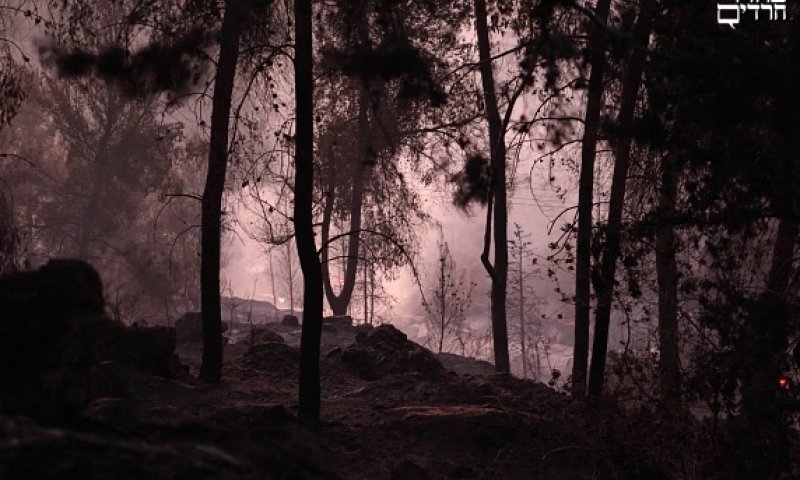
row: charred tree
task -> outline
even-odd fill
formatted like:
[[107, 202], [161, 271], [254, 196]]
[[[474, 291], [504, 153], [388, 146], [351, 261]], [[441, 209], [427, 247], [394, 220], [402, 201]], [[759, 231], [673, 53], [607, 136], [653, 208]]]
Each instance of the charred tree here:
[[[674, 225], [670, 222], [665, 222], [656, 231], [656, 263], [658, 294], [659, 375], [662, 400], [666, 406], [673, 406], [680, 402], [680, 365], [678, 343], [678, 316], [679, 312], [678, 295], [678, 267], [676, 257], [676, 238]], [[674, 160], [667, 154], [661, 161], [661, 182], [659, 194], [659, 211], [662, 219], [675, 217], [679, 176]]]
[[491, 199], [487, 206], [487, 233], [489, 233], [492, 210], [494, 214], [493, 222], [494, 230], [494, 265], [490, 264], [488, 257], [488, 244], [492, 239], [487, 234], [484, 254], [481, 259], [491, 278], [491, 317], [495, 367], [498, 372], [506, 373], [510, 371], [506, 310], [506, 297], [508, 264], [506, 158], [506, 149], [503, 125], [497, 102], [490, 47], [486, 4], [485, 0], [475, 0], [476, 31], [478, 39], [479, 65], [487, 121], [489, 128], [491, 185]]
[[594, 16], [602, 24], [593, 26], [591, 37], [591, 68], [582, 142], [578, 208], [578, 225], [576, 253], [575, 325], [572, 383], [573, 396], [585, 396], [589, 345], [589, 334], [591, 307], [591, 252], [594, 168], [599, 121], [602, 104], [606, 38], [605, 24], [609, 13], [610, 0], [598, 0]]
[[605, 241], [601, 262], [599, 280], [596, 284], [598, 298], [595, 321], [591, 366], [589, 374], [588, 396], [598, 396], [602, 394], [607, 351], [610, 320], [613, 300], [617, 261], [621, 250], [622, 217], [624, 206], [627, 177], [630, 164], [633, 124], [643, 71], [646, 60], [648, 40], [650, 34], [652, 13], [652, 1], [643, 1], [639, 17], [635, 29], [635, 47], [632, 52], [624, 76], [621, 95], [621, 103], [617, 121], [621, 136], [617, 139]]
[[214, 80], [215, 84], [212, 102], [211, 135], [207, 177], [201, 206], [201, 305], [203, 329], [203, 355], [200, 377], [204, 382], [218, 382], [221, 376], [222, 364], [222, 337], [220, 283], [220, 254], [222, 203], [228, 156], [228, 141], [231, 105], [242, 26], [243, 15], [249, 1], [227, 0], [219, 38], [220, 51]]
[[299, 393], [299, 419], [312, 423], [318, 422], [320, 417], [320, 376], [319, 363], [323, 308], [322, 270], [315, 243], [313, 227], [313, 189], [314, 183], [313, 140], [313, 100], [312, 9], [310, 0], [294, 0], [295, 28], [295, 57], [296, 135], [294, 220], [296, 244], [304, 282], [303, 307], [303, 317], [301, 339]]
[[[324, 247], [322, 253], [322, 269], [325, 293], [334, 315], [346, 315], [355, 288], [361, 242], [360, 234], [365, 191], [365, 182], [368, 166], [374, 163], [372, 148], [369, 143], [370, 129], [368, 114], [369, 106], [369, 88], [363, 84], [359, 90], [359, 107], [357, 127], [358, 145], [358, 153], [351, 165], [352, 177], [352, 187], [349, 212], [350, 222], [346, 258], [344, 262], [344, 280], [341, 291], [338, 295], [334, 292], [330, 279], [330, 271], [328, 257], [328, 246]], [[334, 206], [336, 185], [332, 178], [323, 214], [322, 240], [323, 245], [327, 245], [330, 233], [330, 226]]]

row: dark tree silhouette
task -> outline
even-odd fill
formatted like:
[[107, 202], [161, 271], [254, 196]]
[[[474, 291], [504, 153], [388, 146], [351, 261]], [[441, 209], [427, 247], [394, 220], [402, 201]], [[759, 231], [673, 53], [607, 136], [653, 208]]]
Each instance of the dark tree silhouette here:
[[590, 60], [591, 68], [588, 90], [581, 155], [578, 208], [578, 223], [576, 255], [575, 322], [575, 333], [572, 378], [572, 391], [574, 395], [581, 396], [585, 395], [589, 345], [589, 335], [591, 304], [591, 252], [594, 179], [594, 170], [599, 122], [602, 106], [606, 48], [606, 21], [610, 6], [610, 0], [598, 0], [594, 15], [599, 24], [593, 24], [591, 30]]
[[[494, 75], [492, 66], [486, 5], [485, 0], [475, 0], [475, 21], [479, 52], [480, 72], [487, 120], [489, 127], [491, 195], [487, 208], [486, 241], [481, 259], [492, 280], [491, 297], [491, 316], [495, 365], [498, 372], [510, 373], [506, 311], [506, 298], [508, 265], [507, 222], [506, 149], [504, 127], [497, 104]], [[491, 264], [488, 256], [489, 237], [491, 230], [490, 221], [493, 213], [494, 219], [494, 260]]]
[[219, 40], [219, 53], [214, 80], [215, 84], [212, 102], [211, 135], [207, 179], [202, 201], [201, 228], [201, 308], [203, 319], [203, 360], [199, 377], [206, 382], [217, 382], [221, 379], [222, 361], [222, 337], [220, 283], [220, 252], [222, 201], [228, 157], [228, 136], [233, 89], [239, 52], [239, 46], [245, 15], [249, 12], [250, 2], [246, 0], [226, 0]]
[[301, 340], [299, 398], [299, 417], [306, 422], [318, 422], [320, 417], [320, 382], [319, 361], [323, 306], [322, 272], [315, 243], [313, 227], [314, 146], [313, 123], [313, 57], [312, 8], [310, 0], [294, 0], [295, 32], [295, 51], [294, 62], [295, 70], [296, 132], [294, 219], [296, 244], [304, 281], [303, 308], [303, 318]]
[[608, 340], [608, 335], [613, 301], [616, 266], [621, 249], [622, 219], [632, 146], [632, 129], [646, 58], [654, 6], [652, 1], [643, 0], [634, 32], [634, 41], [631, 54], [625, 69], [621, 92], [620, 109], [617, 120], [621, 136], [616, 139], [615, 156], [607, 224], [598, 280], [596, 284], [597, 294], [597, 303], [591, 365], [588, 390], [589, 396], [599, 396], [602, 392]]

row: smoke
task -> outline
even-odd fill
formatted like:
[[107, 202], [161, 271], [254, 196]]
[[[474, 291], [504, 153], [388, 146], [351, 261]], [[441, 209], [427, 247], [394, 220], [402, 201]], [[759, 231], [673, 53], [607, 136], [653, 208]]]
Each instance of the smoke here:
[[43, 65], [54, 67], [61, 78], [72, 78], [93, 75], [105, 81], [119, 86], [131, 97], [141, 97], [153, 94], [167, 92], [178, 95], [188, 91], [202, 81], [205, 76], [208, 65], [207, 57], [201, 49], [210, 44], [213, 37], [206, 29], [195, 29], [179, 37], [149, 44], [137, 51], [132, 52], [116, 45], [108, 46], [96, 53], [77, 48], [69, 49], [52, 42], [39, 46], [39, 55]]
[[487, 204], [490, 192], [491, 178], [488, 159], [479, 154], [475, 154], [468, 157], [463, 171], [451, 177], [451, 181], [456, 184], [456, 189], [453, 200], [454, 205], [462, 210], [466, 211], [473, 202], [477, 202], [483, 205]]

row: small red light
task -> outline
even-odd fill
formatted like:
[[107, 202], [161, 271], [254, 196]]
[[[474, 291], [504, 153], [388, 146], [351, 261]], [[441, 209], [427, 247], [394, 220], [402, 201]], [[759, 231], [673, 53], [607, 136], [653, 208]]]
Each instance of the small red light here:
[[779, 388], [784, 389], [788, 389], [790, 385], [790, 380], [785, 376], [781, 376], [778, 380], [778, 384]]

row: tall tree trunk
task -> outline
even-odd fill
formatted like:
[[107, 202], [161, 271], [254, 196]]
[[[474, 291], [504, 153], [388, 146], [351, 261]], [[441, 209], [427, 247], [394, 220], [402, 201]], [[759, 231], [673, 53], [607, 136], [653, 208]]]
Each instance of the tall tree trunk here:
[[503, 128], [496, 97], [487, 20], [486, 0], [475, 0], [476, 30], [478, 41], [480, 72], [490, 140], [491, 191], [494, 207], [494, 266], [488, 269], [492, 281], [491, 296], [491, 317], [495, 363], [495, 367], [498, 372], [508, 373], [510, 369], [506, 312], [507, 277], [508, 267], [506, 165], [506, 148]]
[[220, 275], [221, 211], [226, 172], [228, 151], [229, 119], [238, 55], [239, 44], [241, 33], [243, 14], [249, 6], [249, 2], [233, 0], [227, 0], [219, 40], [220, 48], [215, 77], [215, 84], [212, 102], [211, 135], [207, 177], [201, 207], [201, 304], [203, 331], [203, 358], [199, 377], [206, 382], [217, 382], [221, 379], [222, 361], [222, 345]]
[[610, 6], [610, 0], [599, 0], [596, 7], [595, 16], [603, 25], [595, 25], [592, 30], [591, 74], [590, 75], [581, 154], [581, 168], [579, 181], [578, 224], [576, 251], [575, 325], [572, 382], [573, 395], [583, 397], [585, 393], [588, 359], [591, 300], [591, 251], [594, 169], [599, 118], [602, 106], [606, 35], [605, 26]]
[[96, 169], [94, 182], [81, 227], [78, 245], [78, 257], [84, 260], [89, 260], [90, 246], [94, 233], [95, 226], [103, 194], [103, 190], [106, 184], [111, 159], [107, 158], [109, 143], [113, 127], [117, 120], [119, 106], [113, 97], [107, 97], [105, 108], [105, 119], [103, 132], [98, 142], [94, 158]]
[[620, 110], [618, 120], [621, 136], [617, 141], [608, 216], [606, 235], [601, 262], [597, 294], [598, 302], [596, 313], [591, 366], [589, 376], [588, 396], [600, 396], [602, 392], [607, 351], [610, 320], [613, 301], [616, 267], [621, 248], [622, 212], [623, 214], [627, 178], [630, 162], [632, 139], [632, 126], [646, 57], [652, 13], [651, 2], [643, 1], [635, 29], [635, 46], [629, 60], [623, 81]]
[[[320, 254], [321, 256], [321, 268], [324, 292], [332, 309], [336, 297], [331, 280], [330, 273], [330, 246], [328, 242], [330, 237], [330, 229], [333, 218], [336, 198], [336, 185], [335, 174], [331, 172], [328, 188], [324, 195], [324, 201], [321, 226], [321, 240], [322, 246]], [[328, 161], [332, 161], [332, 155], [329, 155]]]
[[446, 302], [445, 279], [445, 268], [446, 256], [442, 255], [439, 260], [440, 268], [439, 277], [440, 275], [440, 291], [439, 289], [440, 303], [439, 307], [440, 309], [440, 336], [439, 340], [438, 353], [441, 354], [443, 350], [444, 339], [446, 331]]
[[[275, 281], [273, 265], [272, 250], [269, 250], [269, 260], [270, 274], [272, 291], [273, 307], [275, 308], [276, 316], [277, 317], [277, 311], [278, 307], [277, 305], [278, 301], [276, 295]], [[275, 317], [273, 320], [278, 320]]]
[[[369, 140], [369, 89], [367, 85], [361, 85], [359, 92], [359, 107], [357, 133], [359, 155], [352, 161], [352, 185], [350, 211], [350, 221], [347, 252], [344, 262], [344, 280], [341, 291], [336, 295], [331, 284], [326, 253], [323, 259], [324, 283], [326, 296], [334, 315], [346, 315], [356, 284], [361, 239], [359, 231], [362, 223], [362, 210], [364, 198], [364, 184], [367, 173], [368, 166], [374, 163], [373, 153]], [[331, 212], [327, 212], [329, 225], [333, 206], [333, 195], [331, 191], [330, 206]], [[329, 226], [323, 232], [323, 242], [327, 242], [329, 231]], [[335, 187], [332, 181], [331, 187]]]
[[773, 250], [772, 262], [767, 284], [767, 294], [779, 298], [785, 298], [792, 274], [792, 264], [794, 248], [798, 237], [798, 224], [797, 220], [784, 217], [780, 221]]
[[[518, 258], [519, 262], [518, 268], [519, 296], [519, 317], [520, 339], [522, 362], [522, 366], [523, 378], [527, 378], [528, 368], [526, 346], [524, 311], [523, 262], [523, 250], [522, 245], [520, 245]], [[517, 239], [521, 244], [522, 240], [521, 236]]]
[[[677, 406], [680, 402], [680, 366], [678, 342], [678, 269], [676, 257], [676, 244], [674, 226], [668, 222], [658, 228], [656, 242], [656, 269], [657, 273], [659, 318], [658, 323], [659, 345], [659, 365], [661, 396], [663, 403], [668, 407]], [[674, 160], [667, 156], [661, 161], [661, 182], [659, 200], [659, 208], [662, 218], [670, 218], [675, 214], [678, 191], [679, 176]]]
[[[107, 180], [107, 163], [108, 159], [100, 159], [98, 165], [92, 190], [84, 215], [83, 221], [81, 225], [78, 247], [78, 257], [84, 260], [88, 260], [89, 256], [89, 249], [94, 233], [95, 224], [100, 208], [100, 201], [102, 197], [103, 188]], [[97, 154], [96, 157], [104, 156], [105, 152]]]
[[791, 314], [787, 304], [787, 295], [793, 271], [792, 263], [794, 250], [800, 230], [797, 220], [783, 217], [779, 223], [773, 248], [771, 267], [769, 272], [764, 291], [758, 300], [757, 308], [746, 317], [745, 332], [742, 336], [742, 349], [746, 350], [748, 361], [744, 369], [742, 385], [742, 402], [743, 412], [756, 418], [777, 420], [782, 414], [773, 402], [767, 401], [764, 393], [776, 388], [776, 380], [784, 363], [790, 329]]
[[370, 289], [371, 293], [370, 300], [370, 307], [369, 324], [372, 325], [374, 320], [374, 316], [375, 306], [374, 307], [375, 299], [375, 271], [373, 266], [370, 270]]
[[302, 421], [316, 423], [320, 417], [320, 380], [319, 363], [323, 308], [322, 272], [314, 238], [313, 223], [313, 196], [314, 174], [313, 149], [313, 94], [312, 15], [311, 0], [294, 0], [295, 24], [295, 57], [296, 135], [294, 220], [296, 245], [304, 280], [303, 303], [303, 317], [301, 338], [298, 416]]
[[368, 316], [369, 308], [369, 301], [368, 294], [369, 296], [368, 283], [368, 277], [367, 279], [368, 271], [368, 265], [365, 261], [362, 270], [363, 268], [363, 282], [364, 306], [363, 323], [366, 324]]
[[286, 254], [286, 260], [288, 280], [288, 288], [290, 307], [290, 313], [293, 317], [295, 315], [294, 290], [295, 281], [294, 274], [294, 268], [290, 243], [287, 242], [285, 256]]
[[[369, 114], [371, 102], [371, 80], [362, 77], [358, 97], [357, 140], [357, 156], [353, 159], [351, 171], [352, 177], [352, 186], [350, 204], [350, 234], [347, 238], [348, 246], [344, 265], [344, 279], [341, 291], [336, 296], [330, 283], [329, 275], [324, 274], [325, 286], [325, 293], [334, 315], [343, 315], [347, 314], [357, 282], [357, 273], [361, 240], [362, 210], [365, 192], [365, 180], [368, 176], [367, 171], [375, 162], [376, 153], [370, 143], [371, 133]], [[371, 50], [371, 42], [369, 34], [369, 19], [367, 14], [368, 2], [358, 2], [360, 5], [353, 5], [354, 12], [357, 17], [356, 31], [358, 37], [359, 49], [366, 51]], [[323, 238], [323, 242], [327, 242], [327, 238]], [[335, 182], [330, 186], [335, 188]]]

